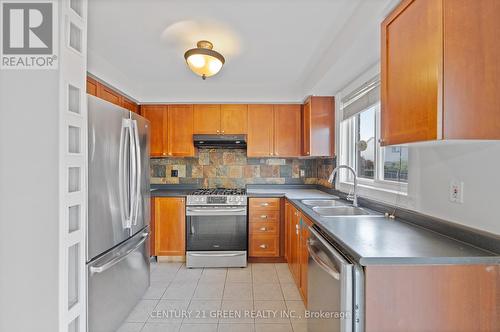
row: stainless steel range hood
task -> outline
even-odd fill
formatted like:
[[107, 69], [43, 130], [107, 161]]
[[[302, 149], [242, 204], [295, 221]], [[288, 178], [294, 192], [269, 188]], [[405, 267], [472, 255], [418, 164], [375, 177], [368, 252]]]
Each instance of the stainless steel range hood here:
[[225, 135], [207, 134], [205, 135], [193, 135], [194, 146], [198, 148], [215, 148], [238, 149], [246, 149], [247, 145], [246, 139], [246, 135]]

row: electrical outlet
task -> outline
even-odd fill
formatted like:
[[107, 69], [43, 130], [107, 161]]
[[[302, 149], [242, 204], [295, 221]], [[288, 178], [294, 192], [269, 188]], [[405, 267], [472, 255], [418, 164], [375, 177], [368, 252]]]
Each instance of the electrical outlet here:
[[300, 168], [300, 172], [298, 173], [300, 173], [300, 177], [304, 177], [305, 175], [305, 170], [301, 169]]
[[171, 170], [171, 177], [178, 177], [178, 170]]
[[463, 200], [464, 182], [454, 180], [450, 182], [449, 195], [449, 200], [452, 202], [461, 204], [462, 202], [463, 204]]

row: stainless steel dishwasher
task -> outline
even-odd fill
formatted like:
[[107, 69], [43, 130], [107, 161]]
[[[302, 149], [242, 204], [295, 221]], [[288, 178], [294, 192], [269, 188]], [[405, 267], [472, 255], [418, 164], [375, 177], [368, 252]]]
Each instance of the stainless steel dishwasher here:
[[307, 247], [309, 252], [308, 269], [308, 331], [313, 332], [337, 332], [335, 331], [349, 332], [353, 330], [353, 265], [349, 262], [314, 229], [310, 227], [310, 237], [307, 242]]

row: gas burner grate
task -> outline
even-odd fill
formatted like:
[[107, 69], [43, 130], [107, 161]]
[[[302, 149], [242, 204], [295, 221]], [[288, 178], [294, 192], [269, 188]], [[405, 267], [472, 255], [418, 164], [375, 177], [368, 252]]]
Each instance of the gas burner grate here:
[[246, 195], [246, 189], [221, 188], [211, 188], [207, 189], [199, 189], [189, 194], [192, 195], [222, 195], [226, 196], [231, 195]]

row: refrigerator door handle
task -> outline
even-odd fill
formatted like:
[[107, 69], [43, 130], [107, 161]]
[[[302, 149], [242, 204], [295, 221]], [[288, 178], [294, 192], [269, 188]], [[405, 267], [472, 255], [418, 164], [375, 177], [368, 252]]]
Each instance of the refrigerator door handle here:
[[135, 251], [146, 241], [149, 234], [148, 232], [145, 232], [141, 234], [142, 239], [132, 248], [128, 250], [123, 254], [115, 257], [101, 265], [97, 266], [91, 266], [90, 269], [90, 274], [92, 275], [98, 273], [102, 273], [126, 258], [132, 253]]
[[120, 212], [122, 220], [122, 224], [124, 228], [127, 228], [128, 223], [128, 204], [126, 196], [126, 190], [125, 188], [127, 185], [125, 170], [126, 160], [125, 155], [125, 151], [126, 131], [128, 127], [127, 121], [123, 119], [120, 136], [119, 157], [119, 175], [119, 179], [118, 183], [119, 187], [119, 194]]
[[131, 176], [129, 180], [130, 192], [130, 196], [129, 217], [127, 227], [131, 229], [134, 218], [135, 206], [137, 198], [136, 196], [137, 188], [136, 190], [137, 167], [137, 163], [136, 158], [137, 160], [135, 137], [133, 125], [132, 120], [128, 119], [129, 138], [130, 150], [130, 158]]
[[141, 195], [141, 176], [142, 178], [141, 152], [139, 134], [137, 120], [132, 120], [132, 124], [134, 136], [135, 150], [136, 171], [135, 178], [135, 186], [136, 192], [134, 193], [135, 197], [134, 208], [134, 217], [133, 221], [134, 225], [137, 225], [138, 218], [139, 212], [139, 207]]

